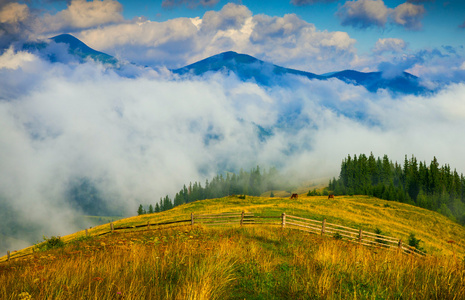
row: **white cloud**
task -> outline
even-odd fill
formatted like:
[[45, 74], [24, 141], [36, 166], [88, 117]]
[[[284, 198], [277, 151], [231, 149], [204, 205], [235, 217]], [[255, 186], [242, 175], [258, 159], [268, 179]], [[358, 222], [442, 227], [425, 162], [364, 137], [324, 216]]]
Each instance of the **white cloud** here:
[[249, 54], [261, 59], [285, 66], [320, 73], [328, 72], [341, 68], [349, 68], [356, 55], [354, 46], [355, 42], [346, 32], [338, 32], [320, 31], [314, 25], [304, 21], [294, 14], [289, 14], [282, 17], [272, 17], [265, 15], [253, 15], [245, 6], [228, 3], [219, 12], [209, 11], [201, 18], [188, 19], [184, 18], [173, 19], [165, 22], [153, 22], [146, 20], [137, 20], [123, 24], [116, 24], [82, 31], [78, 36], [91, 47], [145, 65], [164, 64], [171, 68], [181, 67], [212, 55], [227, 51], [233, 51]]
[[396, 38], [386, 38], [382, 39], [378, 39], [373, 50], [373, 52], [379, 53], [388, 52], [398, 53], [402, 52], [407, 48], [407, 44], [404, 40]]
[[11, 2], [13, 3], [9, 3], [1, 8], [0, 13], [0, 23], [6, 23], [13, 24], [21, 22], [26, 20], [29, 16], [29, 9], [27, 5], [26, 4], [22, 4]]
[[111, 25], [95, 29], [83, 31], [77, 36], [92, 48], [107, 52], [120, 58], [144, 65], [164, 65], [171, 66], [185, 63], [188, 58], [198, 52], [202, 43], [198, 35], [198, 29], [189, 18], [179, 18], [160, 23], [148, 21], [133, 23]]
[[272, 17], [264, 15], [260, 15], [254, 16], [253, 21], [255, 25], [250, 36], [251, 43], [247, 48], [247, 52], [279, 65], [295, 68], [301, 70], [307, 70], [316, 73], [322, 73], [334, 70], [337, 63], [340, 68], [348, 67], [354, 58], [355, 54], [354, 41], [346, 32], [336, 32], [320, 31], [316, 29], [315, 25], [308, 23], [304, 21], [294, 14], [288, 14], [282, 17]]
[[409, 30], [418, 30], [422, 26], [421, 21], [426, 11], [423, 5], [418, 5], [406, 2], [399, 5], [393, 9], [386, 6], [383, 0], [357, 0], [353, 1], [347, 1], [344, 5], [340, 7], [336, 14], [341, 20], [341, 24], [344, 26], [351, 26], [357, 28], [364, 29], [372, 27], [379, 27], [384, 28], [388, 22], [402, 26]]
[[[307, 179], [325, 176], [337, 176], [341, 160], [349, 154], [387, 154], [394, 160], [402, 161], [406, 153], [427, 161], [434, 156], [463, 173], [465, 140], [460, 139], [465, 123], [465, 84], [452, 85], [435, 95], [420, 97], [409, 96], [394, 98], [382, 91], [376, 94], [367, 92], [363, 87], [348, 85], [338, 80], [314, 81], [293, 76], [289, 88], [275, 87], [263, 88], [251, 83], [242, 83], [233, 76], [218, 75], [203, 79], [177, 81], [141, 74], [132, 79], [123, 77], [92, 63], [77, 65], [49, 64], [36, 57], [25, 59], [22, 52], [13, 53], [9, 50], [0, 57], [0, 61], [20, 61], [10, 68], [0, 68], [0, 199], [14, 206], [18, 218], [26, 217], [43, 235], [62, 234], [75, 229], [70, 204], [64, 201], [71, 182], [77, 178], [89, 178], [112, 206], [121, 206], [126, 213], [134, 214], [139, 203], [154, 203], [162, 196], [178, 191], [184, 183], [197, 180], [202, 182], [218, 171], [248, 169], [258, 164], [263, 168], [274, 165]], [[273, 135], [263, 140], [256, 125], [272, 131]], [[27, 79], [16, 83], [16, 89], [11, 87], [18, 77]]]
[[337, 14], [341, 20], [341, 24], [345, 26], [351, 26], [359, 28], [367, 28], [373, 26], [384, 27], [386, 23], [391, 10], [386, 6], [382, 0], [358, 0], [356, 1], [348, 1], [342, 6], [338, 10]]
[[42, 20], [42, 32], [56, 32], [66, 30], [83, 29], [108, 24], [121, 22], [123, 21], [122, 12], [122, 6], [117, 0], [95, 0], [91, 1], [81, 0], [72, 0], [66, 10], [61, 11], [54, 15], [46, 14]]
[[421, 29], [421, 20], [426, 11], [423, 5], [417, 5], [409, 3], [403, 3], [396, 7], [393, 12], [391, 16], [393, 20], [393, 22], [406, 28], [412, 30], [416, 30]]
[[208, 31], [225, 31], [229, 29], [239, 29], [243, 27], [247, 19], [251, 18], [252, 14], [250, 10], [246, 6], [240, 5], [236, 5], [232, 3], [228, 3], [218, 12], [213, 11], [209, 11], [205, 13], [202, 19], [202, 29]]
[[0, 56], [0, 69], [4, 68], [9, 69], [17, 69], [26, 64], [35, 60], [36, 60], [36, 57], [30, 53], [26, 52], [23, 52], [15, 53], [13, 47], [11, 47], [4, 52], [2, 56]]

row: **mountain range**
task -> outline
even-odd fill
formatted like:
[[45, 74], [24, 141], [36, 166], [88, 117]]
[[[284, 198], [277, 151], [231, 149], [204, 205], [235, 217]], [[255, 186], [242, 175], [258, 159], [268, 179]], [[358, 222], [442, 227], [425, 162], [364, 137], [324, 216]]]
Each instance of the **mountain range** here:
[[[282, 79], [286, 76], [298, 76], [314, 80], [319, 80], [338, 79], [346, 83], [364, 87], [371, 92], [376, 92], [380, 89], [384, 89], [394, 93], [419, 95], [432, 91], [421, 85], [421, 79], [407, 72], [402, 72], [399, 76], [391, 77], [385, 77], [382, 72], [361, 72], [353, 70], [344, 70], [320, 75], [309, 72], [278, 66], [271, 63], [260, 60], [250, 55], [237, 53], [232, 51], [222, 53], [218, 54], [181, 68], [170, 70], [174, 73], [182, 77], [195, 76], [204, 76], [209, 74], [221, 72], [227, 74], [234, 73], [241, 81], [251, 81], [263, 86], [271, 86], [284, 84], [287, 81]], [[77, 58], [80, 63], [90, 59], [109, 65], [116, 67], [118, 64], [118, 60], [110, 55], [95, 50], [89, 47], [84, 43], [70, 34], [62, 34], [49, 39], [57, 44], [67, 44], [68, 54]], [[36, 50], [40, 52], [47, 48], [47, 43], [43, 42], [41, 43], [31, 43], [25, 44], [23, 48], [27, 50]], [[50, 61], [54, 62], [59, 61], [58, 55], [49, 50], [46, 54]]]

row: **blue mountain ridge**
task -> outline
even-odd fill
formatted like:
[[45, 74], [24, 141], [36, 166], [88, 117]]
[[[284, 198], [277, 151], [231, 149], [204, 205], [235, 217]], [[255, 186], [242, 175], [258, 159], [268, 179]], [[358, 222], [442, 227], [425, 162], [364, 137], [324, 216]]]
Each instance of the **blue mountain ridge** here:
[[110, 55], [95, 50], [89, 47], [84, 43], [70, 34], [62, 34], [51, 38], [54, 42], [68, 44], [69, 46], [69, 53], [77, 56], [85, 60], [90, 57], [96, 61], [103, 62], [101, 63], [111, 64], [115, 65], [118, 61], [117, 59]]
[[404, 72], [399, 76], [391, 78], [384, 78], [382, 72], [372, 72], [366, 73], [353, 70], [347, 70], [319, 75], [312, 73], [278, 66], [258, 59], [249, 55], [229, 51], [218, 54], [181, 68], [172, 70], [172, 72], [183, 76], [190, 75], [200, 76], [212, 72], [235, 73], [242, 81], [254, 81], [259, 84], [268, 86], [282, 83], [282, 76], [287, 75], [295, 75], [305, 77], [309, 79], [326, 80], [332, 78], [336, 78], [349, 84], [357, 85], [365, 87], [369, 92], [375, 92], [379, 89], [386, 89], [396, 93], [409, 94], [422, 94], [430, 91], [420, 85], [420, 79], [414, 75]]
[[[185, 77], [190, 76], [202, 76], [208, 74], [220, 72], [226, 74], [235, 73], [241, 81], [252, 81], [264, 86], [273, 86], [285, 84], [284, 76], [288, 75], [301, 76], [313, 80], [327, 80], [333, 78], [338, 79], [346, 83], [364, 87], [371, 92], [376, 92], [380, 89], [385, 89], [395, 93], [420, 95], [431, 91], [420, 85], [420, 79], [414, 75], [404, 72], [399, 76], [391, 78], [385, 78], [381, 72], [372, 72], [366, 73], [353, 70], [346, 70], [337, 72], [333, 72], [320, 75], [312, 73], [279, 66], [258, 59], [250, 55], [237, 53], [232, 51], [228, 51], [207, 58], [181, 68], [170, 70], [175, 74]], [[90, 58], [101, 63], [115, 66], [118, 64], [118, 60], [112, 56], [95, 50], [89, 47], [84, 43], [75, 37], [69, 34], [62, 34], [49, 39], [57, 44], [62, 43], [68, 45], [68, 53], [78, 58], [79, 62], [83, 62]], [[41, 51], [47, 47], [47, 42], [25, 44], [23, 48], [27, 50], [36, 50]], [[50, 60], [53, 62], [57, 61], [57, 56], [53, 52], [47, 54]]]
[[[91, 48], [81, 41], [75, 37], [69, 34], [62, 34], [48, 39], [58, 44], [68, 44], [68, 53], [78, 59], [79, 62], [82, 63], [89, 59], [89, 58], [104, 64], [107, 64], [116, 66], [118, 60], [112, 56], [102, 52], [97, 51]], [[47, 49], [49, 43], [45, 42], [36, 42], [26, 43], [22, 46], [24, 50], [44, 52], [44, 53], [48, 58], [51, 62], [60, 62], [59, 54], [52, 49]]]

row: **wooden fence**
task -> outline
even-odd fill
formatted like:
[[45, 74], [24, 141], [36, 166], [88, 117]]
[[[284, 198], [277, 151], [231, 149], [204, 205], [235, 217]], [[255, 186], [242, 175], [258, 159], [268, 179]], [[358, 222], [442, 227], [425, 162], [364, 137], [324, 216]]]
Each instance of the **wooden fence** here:
[[[280, 226], [283, 228], [295, 229], [306, 232], [326, 236], [330, 236], [334, 238], [356, 243], [366, 246], [382, 248], [392, 250], [399, 250], [406, 254], [420, 256], [424, 256], [425, 253], [415, 248], [403, 243], [403, 240], [387, 236], [327, 222], [325, 218], [322, 221], [309, 219], [290, 215], [284, 213], [280, 216], [262, 216], [252, 213], [243, 211], [238, 213], [234, 212], [217, 214], [191, 214], [190, 219], [179, 220], [166, 222], [154, 223], [148, 223], [136, 225], [115, 227], [112, 222], [108, 231], [94, 235], [92, 236], [100, 236], [119, 231], [133, 231], [136, 229], [147, 227], [146, 231], [157, 228], [163, 229], [181, 226], [199, 224], [207, 226], [244, 225], [257, 225]], [[34, 246], [31, 253], [19, 255], [12, 254], [8, 250], [6, 261], [17, 258], [23, 257], [34, 253]], [[85, 228], [85, 236], [91, 236], [89, 231]]]
[[397, 239], [389, 236], [374, 233], [327, 222], [325, 218], [323, 221], [315, 220], [289, 215], [284, 213], [280, 216], [259, 216], [252, 213], [243, 213], [213, 214], [191, 215], [191, 224], [197, 223], [209, 226], [222, 225], [229, 225], [238, 224], [242, 225], [253, 224], [280, 225], [285, 228], [295, 229], [311, 233], [329, 236], [339, 239], [357, 243], [366, 246], [377, 247], [394, 250], [401, 250], [403, 253], [422, 256], [426, 254], [413, 247], [403, 243], [401, 239]]

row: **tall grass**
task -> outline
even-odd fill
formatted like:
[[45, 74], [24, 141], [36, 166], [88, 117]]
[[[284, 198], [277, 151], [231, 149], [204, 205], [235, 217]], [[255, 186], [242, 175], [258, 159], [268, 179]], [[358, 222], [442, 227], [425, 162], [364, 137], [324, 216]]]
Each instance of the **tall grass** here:
[[[306, 218], [320, 220], [326, 219], [328, 222], [373, 232], [378, 228], [386, 235], [401, 239], [406, 243], [410, 234], [414, 233], [417, 238], [423, 241], [422, 246], [427, 253], [438, 255], [451, 255], [455, 253], [465, 254], [465, 228], [458, 224], [437, 213], [428, 210], [398, 202], [382, 200], [377, 198], [366, 196], [339, 196], [329, 201], [327, 197], [317, 196], [308, 197], [300, 194], [298, 200], [290, 200], [286, 198], [247, 197], [246, 199], [239, 199], [231, 196], [219, 199], [208, 199], [178, 206], [171, 210], [160, 213], [137, 216], [113, 222], [116, 227], [145, 224], [149, 221], [153, 223], [189, 219], [191, 214], [234, 212], [246, 211], [264, 215], [279, 216], [284, 213]], [[109, 224], [93, 227], [89, 232], [92, 236], [109, 231]], [[78, 237], [86, 234], [82, 231], [62, 238], [66, 243]], [[0, 261], [6, 258], [1, 257]]]
[[0, 265], [0, 299], [7, 299], [103, 299], [357, 299], [465, 299], [465, 265], [463, 259], [452, 256], [418, 258], [380, 249], [372, 249], [337, 240], [288, 229], [259, 227], [209, 228], [197, 226], [173, 229], [109, 235], [75, 242], [55, 250], [37, 253], [32, 256]]

